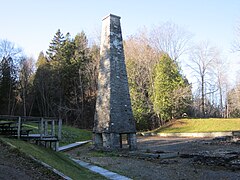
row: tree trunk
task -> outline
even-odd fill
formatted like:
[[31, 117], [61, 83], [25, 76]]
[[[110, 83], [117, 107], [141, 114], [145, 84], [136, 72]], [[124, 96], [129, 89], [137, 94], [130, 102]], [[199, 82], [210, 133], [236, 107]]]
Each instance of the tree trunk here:
[[23, 113], [25, 117], [26, 115], [26, 91], [25, 87], [26, 89], [26, 85], [23, 89]]
[[219, 91], [220, 95], [220, 107], [221, 117], [224, 117], [223, 112], [223, 99], [222, 90], [221, 86], [218, 87], [220, 87]]
[[202, 93], [201, 96], [202, 94], [201, 104], [202, 108], [201, 106], [202, 110], [203, 117], [205, 117], [205, 106], [204, 108], [205, 104], [205, 100], [204, 102], [205, 97], [204, 90], [204, 77], [202, 74], [201, 79], [202, 83], [201, 86], [202, 84], [201, 89]]

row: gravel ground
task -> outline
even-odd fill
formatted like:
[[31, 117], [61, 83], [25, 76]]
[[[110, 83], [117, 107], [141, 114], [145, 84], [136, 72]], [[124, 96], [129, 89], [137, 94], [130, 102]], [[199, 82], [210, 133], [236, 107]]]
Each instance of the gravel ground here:
[[[91, 146], [84, 146], [68, 151], [67, 153], [75, 158], [78, 158], [86, 162], [101, 166], [109, 170], [134, 179], [154, 180], [159, 179], [169, 179], [173, 180], [178, 179], [225, 179], [240, 179], [240, 169], [230, 169], [226, 167], [215, 165], [208, 165], [194, 162], [194, 158], [183, 158], [179, 155], [183, 154], [188, 155], [196, 153], [221, 151], [236, 152], [240, 153], [240, 144], [224, 143], [211, 143], [212, 141], [208, 139], [186, 138], [173, 138], [151, 137], [138, 137], [138, 150], [130, 154], [127, 150], [124, 150], [119, 153], [97, 153], [93, 151]], [[174, 153], [180, 156], [169, 158], [153, 158], [143, 157], [138, 155], [134, 156], [131, 154], [156, 154], [156, 152], [162, 154]]]
[[25, 155], [19, 152], [18, 150], [10, 148], [11, 147], [7, 146], [1, 142], [0, 143], [0, 179], [3, 180], [32, 180], [39, 179], [43, 180], [56, 179], [60, 179], [62, 178], [58, 176], [54, 174], [54, 173], [40, 165]]
[[[210, 153], [215, 152], [233, 152], [236, 154], [240, 154], [240, 145], [238, 144], [223, 142], [216, 143], [210, 139], [182, 138], [143, 137], [138, 137], [138, 150], [134, 152], [130, 152], [126, 149], [117, 153], [105, 153], [93, 151], [91, 146], [88, 145], [79, 147], [65, 153], [67, 153], [75, 158], [78, 158], [86, 162], [101, 166], [109, 170], [134, 179], [142, 179], [146, 180], [151, 179], [165, 179], [174, 180], [179, 179], [183, 180], [192, 179], [221, 179], [230, 179], [235, 180], [240, 179], [240, 170], [212, 164], [210, 166], [203, 163], [196, 163], [192, 157], [184, 158], [181, 156], [182, 154], [187, 155], [196, 154], [204, 152]], [[34, 179], [61, 179], [51, 172], [24, 155], [0, 142], [0, 180], [19, 179], [27, 180]], [[152, 158], [140, 156], [139, 154], [151, 154], [155, 155], [158, 154], [162, 155], [173, 153], [178, 154], [178, 156], [173, 156], [170, 158], [161, 158], [165, 156], [158, 158]], [[240, 157], [238, 157], [238, 160], [240, 164]]]

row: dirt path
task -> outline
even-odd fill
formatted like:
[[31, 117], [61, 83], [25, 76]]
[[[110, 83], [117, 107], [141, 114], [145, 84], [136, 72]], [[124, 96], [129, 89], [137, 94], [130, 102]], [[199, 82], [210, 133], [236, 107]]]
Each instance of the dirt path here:
[[207, 165], [203, 163], [196, 163], [194, 158], [182, 158], [181, 154], [189, 155], [194, 153], [228, 151], [240, 152], [240, 145], [232, 144], [211, 144], [209, 140], [205, 139], [173, 138], [147, 137], [140, 137], [138, 140], [138, 149], [134, 154], [149, 154], [153, 154], [157, 152], [161, 154], [174, 153], [178, 153], [180, 156], [165, 159], [159, 158], [153, 158], [138, 156], [133, 156], [126, 151], [121, 152], [120, 155], [116, 153], [101, 153], [91, 150], [91, 146], [85, 146], [69, 151], [68, 154], [74, 157], [103, 167], [107, 169], [129, 177], [135, 179], [171, 179], [220, 179], [240, 179], [240, 170], [233, 170], [222, 166], [214, 165]]
[[0, 143], [0, 179], [3, 180], [28, 180], [39, 179], [43, 180], [56, 179], [61, 179], [60, 177], [54, 174], [49, 170], [38, 164], [28, 157], [21, 153], [17, 150], [10, 148], [1, 142]]

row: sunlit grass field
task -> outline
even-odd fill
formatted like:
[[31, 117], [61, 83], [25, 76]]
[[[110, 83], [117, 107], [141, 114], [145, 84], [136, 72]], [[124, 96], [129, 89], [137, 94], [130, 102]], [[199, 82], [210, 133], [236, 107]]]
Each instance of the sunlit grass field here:
[[210, 118], [206, 119], [181, 119], [170, 122], [164, 126], [155, 130], [154, 130], [150, 132], [161, 133], [185, 133], [190, 132], [188, 133], [199, 132], [221, 132], [236, 131], [240, 131], [240, 118], [230, 119]]

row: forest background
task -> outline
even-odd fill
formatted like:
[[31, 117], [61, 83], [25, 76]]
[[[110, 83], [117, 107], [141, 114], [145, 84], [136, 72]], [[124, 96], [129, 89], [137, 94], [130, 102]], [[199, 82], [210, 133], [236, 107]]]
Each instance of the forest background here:
[[[231, 23], [234, 20], [225, 17], [240, 17], [235, 13], [237, 1], [233, 1], [231, 5], [221, 2], [181, 3], [173, 1], [168, 3], [162, 2], [154, 7], [150, 4], [145, 4], [146, 13], [144, 18], [140, 18], [148, 27], [142, 26], [127, 36], [124, 35], [124, 48], [133, 110], [138, 129], [151, 129], [162, 125], [169, 120], [184, 116], [195, 117], [240, 117], [240, 82], [238, 81], [239, 73], [237, 69], [240, 46], [240, 32], [239, 23], [234, 21], [231, 25], [224, 23], [227, 19]], [[50, 11], [59, 12], [60, 18], [50, 19], [54, 24], [58, 24], [48, 42], [48, 48], [44, 51], [39, 52], [37, 56], [26, 55], [25, 50], [14, 43], [21, 44], [23, 41], [11, 42], [14, 36], [7, 33], [22, 31], [22, 28], [17, 31], [15, 27], [21, 27], [15, 15], [10, 14], [1, 20], [6, 26], [2, 27], [0, 46], [0, 114], [11, 115], [36, 116], [50, 116], [61, 117], [65, 123], [84, 128], [91, 128], [93, 124], [97, 86], [97, 76], [99, 57], [100, 28], [92, 35], [81, 30], [73, 36], [69, 33], [63, 33], [60, 29], [62, 22], [75, 22], [75, 16], [69, 21], [65, 19], [68, 15], [58, 10], [70, 7], [74, 8], [70, 3], [53, 1], [47, 5], [45, 13], [49, 15]], [[194, 30], [194, 24], [202, 32], [209, 32], [210, 36], [219, 35], [216, 41], [220, 48], [208, 39], [196, 37], [192, 32], [168, 19], [157, 25], [149, 25], [146, 19], [153, 21], [158, 14], [151, 14], [149, 8], [153, 10], [161, 6], [161, 13], [165, 18], [167, 7], [177, 10], [167, 15], [178, 22], [178, 12], [186, 22], [190, 21], [184, 11], [192, 14], [196, 18], [190, 29]], [[34, 9], [40, 4], [33, 4], [29, 1], [22, 3], [11, 1], [6, 3], [6, 7], [10, 7], [16, 12], [21, 11], [18, 16], [24, 16], [22, 27], [34, 27], [24, 24], [32, 20], [26, 17], [30, 11], [36, 17], [39, 12], [33, 13]], [[138, 19], [131, 21], [132, 17], [123, 10], [122, 6], [127, 7], [125, 2], [121, 4], [115, 4], [118, 8], [114, 8], [114, 4], [109, 3], [109, 9], [116, 9], [117, 15], [123, 14], [123, 25], [128, 25], [125, 20], [130, 19], [129, 29], [134, 23], [140, 23]], [[232, 32], [227, 31], [223, 34], [227, 37], [232, 34], [231, 42], [221, 41], [223, 28], [214, 29], [218, 24], [218, 18], [222, 20], [225, 30], [232, 29]], [[25, 5], [31, 7], [28, 13], [17, 7]], [[145, 5], [140, 3], [132, 12], [138, 12]], [[24, 30], [28, 35], [26, 41], [32, 40], [30, 31]], [[84, 1], [79, 7], [88, 6]], [[8, 25], [5, 21], [15, 22]], [[40, 28], [43, 32], [48, 28]], [[39, 44], [36, 40], [32, 45]], [[209, 12], [216, 13], [216, 17]], [[127, 30], [123, 27], [123, 33]], [[68, 27], [72, 30], [73, 25]], [[57, 7], [53, 11], [52, 7]], [[94, 18], [89, 15], [89, 19]], [[204, 20], [209, 23], [204, 24]]]

